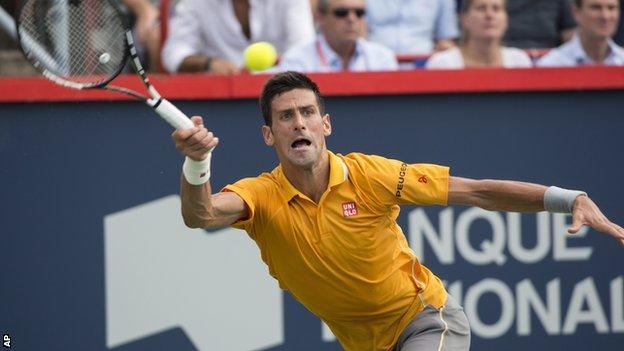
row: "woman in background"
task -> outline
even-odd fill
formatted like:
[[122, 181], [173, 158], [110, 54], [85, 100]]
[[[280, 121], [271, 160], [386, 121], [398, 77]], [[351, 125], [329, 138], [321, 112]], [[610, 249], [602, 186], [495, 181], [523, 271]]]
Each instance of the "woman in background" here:
[[508, 26], [508, 17], [506, 9], [506, 0], [463, 0], [460, 15], [460, 22], [462, 29], [462, 36], [458, 47], [434, 54], [427, 62], [426, 68], [433, 69], [451, 69], [496, 67], [513, 68], [532, 67], [532, 62], [530, 58], [522, 49], [503, 47], [502, 41]]

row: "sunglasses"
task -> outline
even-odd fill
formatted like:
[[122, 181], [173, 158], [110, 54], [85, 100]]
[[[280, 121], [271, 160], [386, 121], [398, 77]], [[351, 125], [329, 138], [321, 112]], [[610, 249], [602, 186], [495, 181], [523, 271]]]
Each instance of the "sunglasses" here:
[[366, 10], [363, 8], [337, 8], [332, 11], [332, 12], [335, 17], [339, 18], [343, 18], [347, 17], [350, 12], [354, 12], [357, 18], [361, 18], [366, 14]]

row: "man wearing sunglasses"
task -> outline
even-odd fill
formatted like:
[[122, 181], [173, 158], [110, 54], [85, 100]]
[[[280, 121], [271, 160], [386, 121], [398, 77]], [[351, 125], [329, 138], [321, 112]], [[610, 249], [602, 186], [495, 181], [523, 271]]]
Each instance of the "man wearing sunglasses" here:
[[317, 4], [316, 19], [320, 32], [314, 41], [300, 44], [287, 51], [281, 58], [280, 69], [307, 72], [364, 71], [373, 71], [396, 70], [398, 66], [394, 53], [381, 45], [367, 41], [364, 37], [366, 30], [365, 16], [366, 12], [364, 0], [319, 0]]

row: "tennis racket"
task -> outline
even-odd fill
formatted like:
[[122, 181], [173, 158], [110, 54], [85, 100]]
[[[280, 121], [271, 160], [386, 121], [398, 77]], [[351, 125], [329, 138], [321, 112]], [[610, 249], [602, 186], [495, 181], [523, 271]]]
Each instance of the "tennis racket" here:
[[[138, 57], [130, 27], [120, 9], [113, 0], [23, 0], [17, 23], [18, 42], [27, 60], [48, 79], [57, 84], [74, 89], [102, 89], [126, 94], [146, 103], [161, 117], [177, 130], [195, 126], [188, 117], [171, 103], [162, 97], [151, 84]], [[130, 56], [131, 65], [141, 79], [147, 90], [149, 97], [129, 89], [108, 84], [123, 70]]]

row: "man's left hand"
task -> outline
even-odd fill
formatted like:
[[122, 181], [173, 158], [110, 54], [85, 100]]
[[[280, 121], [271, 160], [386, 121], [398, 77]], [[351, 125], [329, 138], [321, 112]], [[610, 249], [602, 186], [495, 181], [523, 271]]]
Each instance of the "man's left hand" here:
[[583, 195], [577, 197], [574, 203], [572, 211], [573, 221], [571, 225], [568, 229], [568, 233], [573, 234], [577, 233], [584, 224], [600, 232], [610, 235], [620, 243], [620, 245], [624, 246], [624, 228], [612, 222], [602, 213], [598, 207], [588, 196]]

